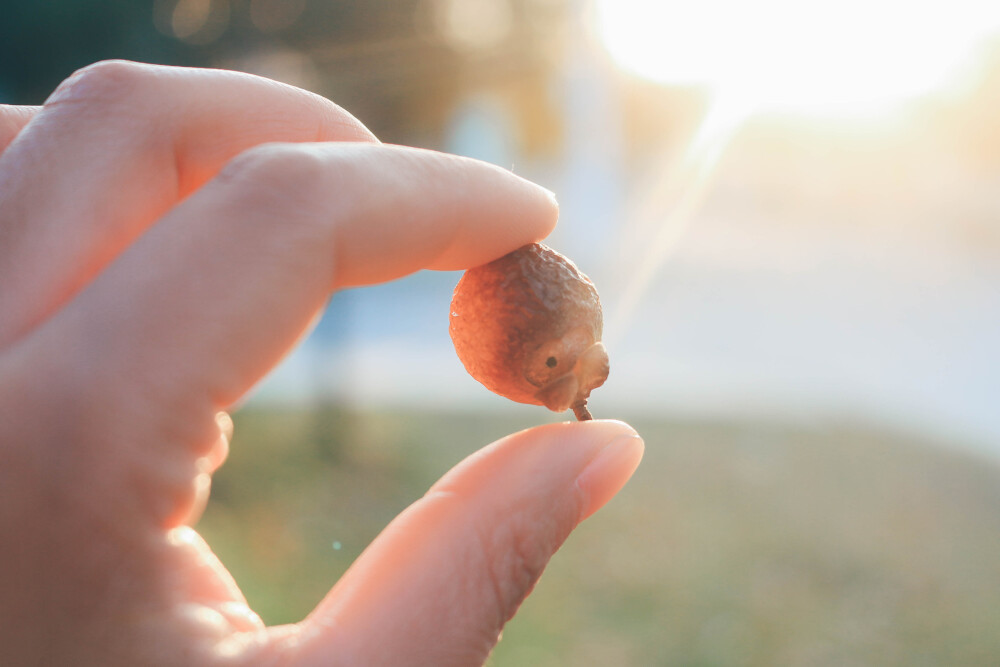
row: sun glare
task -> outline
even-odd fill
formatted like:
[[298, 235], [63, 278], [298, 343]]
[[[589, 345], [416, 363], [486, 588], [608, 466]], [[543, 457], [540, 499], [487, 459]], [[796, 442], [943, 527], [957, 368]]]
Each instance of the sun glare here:
[[606, 49], [621, 67], [640, 76], [667, 84], [702, 86], [731, 98], [739, 97], [760, 111], [829, 116], [867, 116], [883, 114], [916, 97], [947, 88], [954, 81], [976, 47], [1000, 29], [1000, 1], [965, 0], [920, 3], [906, 0], [841, 0], [835, 3], [810, 3], [793, 0], [704, 0], [692, 3], [650, 2], [643, 0], [596, 0], [597, 29]]

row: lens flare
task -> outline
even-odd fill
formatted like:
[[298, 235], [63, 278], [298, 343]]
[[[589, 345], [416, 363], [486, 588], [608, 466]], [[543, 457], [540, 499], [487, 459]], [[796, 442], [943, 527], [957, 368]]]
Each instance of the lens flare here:
[[637, 259], [630, 259], [630, 269], [621, 273], [628, 275], [628, 282], [623, 286], [614, 311], [608, 317], [605, 340], [615, 342], [627, 331], [636, 307], [647, 290], [656, 273], [667, 260], [683, 237], [694, 215], [710, 189], [716, 166], [733, 138], [753, 110], [742, 97], [729, 98], [720, 95], [716, 97], [680, 159], [662, 161], [645, 191], [647, 195], [639, 198], [635, 207], [626, 213], [626, 218], [632, 224], [641, 252], [628, 253], [630, 257], [637, 253]]

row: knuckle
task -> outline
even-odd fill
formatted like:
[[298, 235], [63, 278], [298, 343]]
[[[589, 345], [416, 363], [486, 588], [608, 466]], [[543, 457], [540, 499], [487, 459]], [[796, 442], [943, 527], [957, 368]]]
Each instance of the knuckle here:
[[115, 104], [120, 102], [123, 97], [135, 96], [137, 89], [141, 88], [146, 80], [154, 76], [155, 67], [124, 60], [105, 60], [87, 66], [78, 70], [60, 84], [45, 104], [76, 102], [85, 102], [103, 104]]
[[222, 171], [219, 178], [235, 181], [248, 181], [255, 185], [271, 184], [288, 188], [299, 188], [304, 189], [317, 183], [323, 166], [322, 161], [316, 153], [300, 144], [278, 143], [267, 143], [255, 146], [239, 154]]
[[510, 518], [505, 524], [484, 537], [485, 563], [486, 573], [494, 590], [500, 623], [504, 623], [512, 617], [539, 578], [558, 545], [545, 538], [554, 531], [540, 529], [535, 521], [522, 520], [515, 516]]
[[[263, 144], [243, 152], [227, 164], [216, 178], [217, 191], [226, 204], [229, 214], [236, 216], [247, 237], [258, 240], [257, 252], [266, 253], [268, 266], [281, 266], [286, 277], [294, 275], [305, 284], [321, 284], [329, 290], [335, 283], [340, 260], [338, 256], [338, 227], [344, 216], [345, 201], [350, 195], [339, 172], [335, 178], [331, 166], [320, 150], [304, 144]], [[346, 192], [348, 197], [337, 196]]]
[[329, 191], [333, 183], [329, 176], [331, 167], [313, 147], [300, 144], [271, 143], [259, 145], [245, 151], [229, 162], [218, 175], [217, 180], [223, 186], [235, 190], [234, 195], [268, 216], [281, 215], [285, 232], [292, 232], [296, 226], [308, 231], [310, 237], [320, 234], [325, 238], [331, 230], [329, 210], [330, 195]]

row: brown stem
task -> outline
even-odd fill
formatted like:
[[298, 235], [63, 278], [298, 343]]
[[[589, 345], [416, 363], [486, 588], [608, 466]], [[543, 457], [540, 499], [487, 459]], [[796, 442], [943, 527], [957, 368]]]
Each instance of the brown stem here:
[[593, 417], [587, 406], [586, 400], [584, 400], [571, 406], [574, 413], [578, 421], [583, 421], [592, 420]]

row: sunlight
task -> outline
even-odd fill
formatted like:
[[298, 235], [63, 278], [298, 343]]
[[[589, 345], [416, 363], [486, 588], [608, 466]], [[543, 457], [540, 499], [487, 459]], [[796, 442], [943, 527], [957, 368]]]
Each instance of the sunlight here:
[[712, 96], [705, 116], [680, 157], [665, 156], [650, 181], [635, 194], [633, 207], [625, 214], [633, 237], [622, 240], [630, 261], [620, 274], [627, 276], [616, 311], [610, 314], [606, 339], [618, 338], [628, 332], [635, 310], [659, 270], [672, 258], [711, 187], [720, 157], [751, 115], [759, 113], [868, 121], [891, 118], [908, 100], [948, 92], [966, 82], [962, 78], [977, 49], [1000, 28], [1000, 2], [978, 3], [974, 0], [953, 0], [946, 9], [937, 3], [911, 3], [900, 0], [842, 0], [837, 3], [800, 3], [793, 0], [761, 0], [752, 4], [729, 0], [705, 0], [699, 3], [653, 3], [642, 0], [596, 0], [596, 27], [606, 49], [621, 68], [663, 84], [702, 88]]
[[677, 160], [664, 159], [653, 171], [652, 178], [625, 217], [633, 226], [632, 232], [637, 240], [629, 257], [629, 266], [619, 273], [628, 276], [614, 310], [607, 319], [605, 341], [616, 342], [628, 330], [635, 310], [661, 266], [667, 261], [682, 239], [699, 207], [710, 189], [717, 165], [725, 150], [751, 111], [742, 98], [716, 95], [686, 149]]
[[1000, 29], [1000, 2], [957, 0], [947, 3], [915, 3], [904, 0], [842, 0], [836, 3], [804, 3], [793, 0], [765, 0], [749, 3], [732, 0], [707, 0], [695, 3], [651, 3], [644, 0], [596, 0], [597, 31], [609, 53], [621, 67], [640, 76], [666, 84], [700, 86], [743, 97], [759, 111], [840, 117], [882, 115], [909, 100], [946, 88], [956, 80], [975, 48]]

